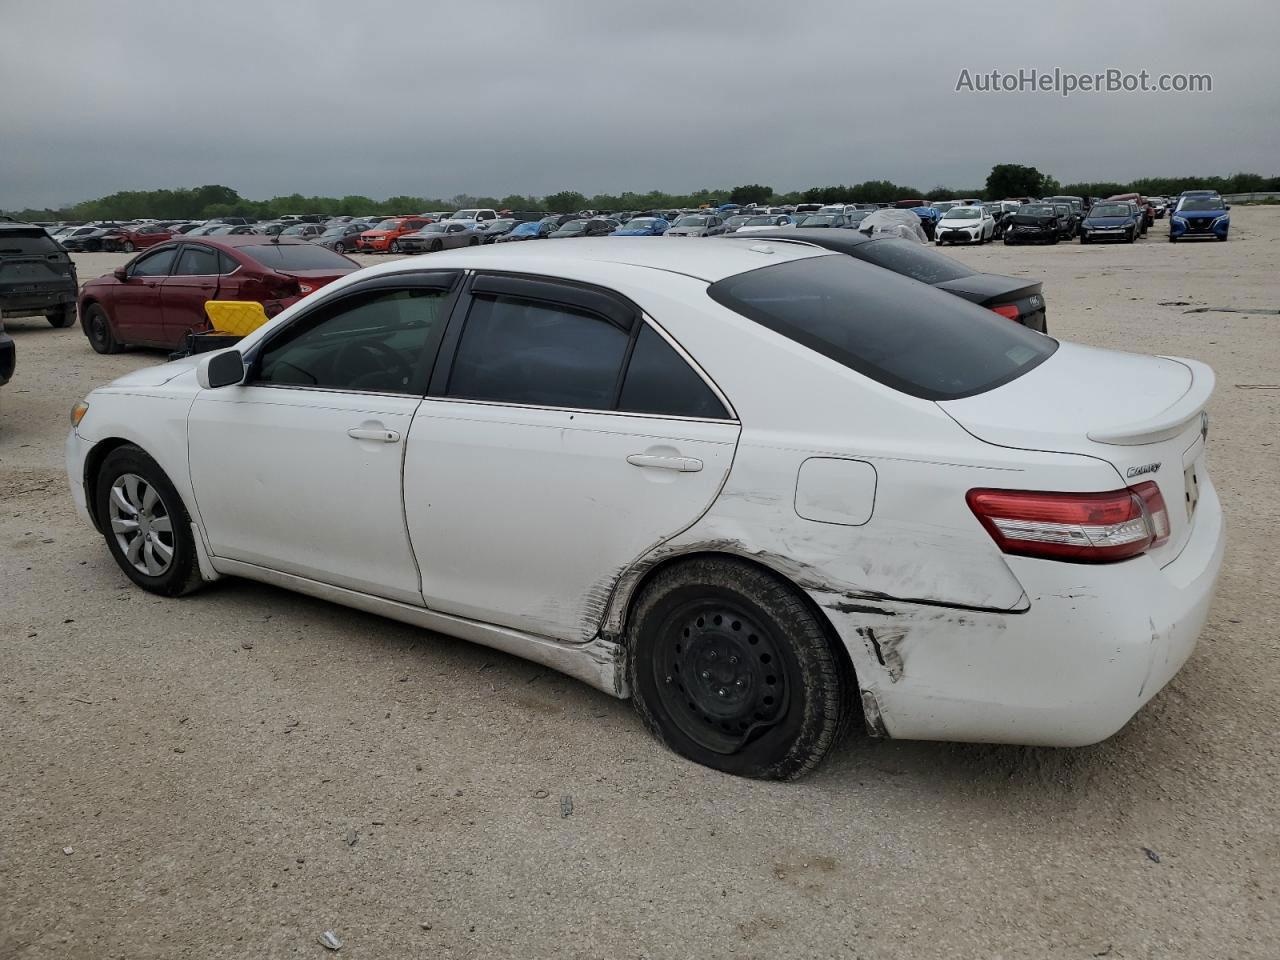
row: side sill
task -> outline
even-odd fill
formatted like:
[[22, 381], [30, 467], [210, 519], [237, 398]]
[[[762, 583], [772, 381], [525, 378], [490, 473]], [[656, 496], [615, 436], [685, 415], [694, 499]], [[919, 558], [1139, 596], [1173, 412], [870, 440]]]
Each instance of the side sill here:
[[417, 626], [505, 652], [568, 675], [610, 695], [625, 699], [630, 695], [624, 676], [622, 650], [619, 645], [598, 637], [586, 643], [571, 644], [434, 611], [370, 595], [236, 560], [212, 558], [212, 567], [220, 574], [254, 580]]

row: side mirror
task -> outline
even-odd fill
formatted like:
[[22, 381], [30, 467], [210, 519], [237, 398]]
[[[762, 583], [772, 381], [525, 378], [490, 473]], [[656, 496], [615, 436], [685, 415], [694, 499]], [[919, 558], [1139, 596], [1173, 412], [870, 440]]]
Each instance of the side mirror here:
[[202, 389], [215, 389], [241, 383], [245, 376], [246, 371], [243, 357], [238, 350], [229, 350], [210, 354], [200, 360], [197, 366], [197, 380]]
[[113, 270], [113, 276], [120, 282], [127, 282], [128, 276], [126, 269], [123, 267], [118, 267]]
[[1224, 204], [1224, 208], [1228, 210], [1231, 209], [1231, 204], [1227, 203], [1229, 204]]

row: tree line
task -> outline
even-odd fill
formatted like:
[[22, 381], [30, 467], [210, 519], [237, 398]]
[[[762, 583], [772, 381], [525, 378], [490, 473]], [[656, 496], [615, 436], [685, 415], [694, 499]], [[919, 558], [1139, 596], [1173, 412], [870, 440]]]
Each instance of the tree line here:
[[1280, 192], [1280, 178], [1242, 172], [1226, 177], [1213, 176], [1144, 178], [1127, 183], [1101, 182], [1063, 184], [1031, 167], [1004, 163], [994, 167], [984, 186], [954, 187], [938, 184], [927, 190], [883, 180], [824, 186], [782, 193], [764, 184], [747, 184], [729, 188], [705, 188], [682, 195], [658, 191], [587, 195], [570, 189], [545, 196], [508, 195], [503, 197], [459, 195], [446, 199], [401, 195], [378, 200], [356, 194], [340, 197], [304, 196], [296, 193], [264, 200], [247, 199], [230, 187], [215, 185], [187, 188], [121, 192], [66, 207], [6, 211], [12, 218], [27, 221], [158, 219], [207, 219], [224, 215], [270, 219], [289, 214], [379, 216], [476, 207], [567, 213], [585, 209], [617, 211], [696, 207], [704, 204], [886, 202], [912, 198], [979, 197], [985, 199], [1058, 194], [1101, 197], [1127, 192], [1175, 196], [1185, 189], [1215, 189], [1222, 193]]

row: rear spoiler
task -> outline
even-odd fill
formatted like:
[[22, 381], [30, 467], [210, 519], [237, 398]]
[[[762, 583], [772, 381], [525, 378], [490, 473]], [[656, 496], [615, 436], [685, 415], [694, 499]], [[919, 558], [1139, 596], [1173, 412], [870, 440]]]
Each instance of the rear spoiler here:
[[1209, 366], [1199, 361], [1174, 357], [1164, 357], [1188, 368], [1192, 378], [1187, 390], [1174, 404], [1150, 418], [1118, 427], [1088, 432], [1089, 439], [1099, 443], [1115, 445], [1139, 445], [1159, 442], [1179, 435], [1190, 421], [1198, 417], [1210, 398], [1215, 385], [1215, 375]]

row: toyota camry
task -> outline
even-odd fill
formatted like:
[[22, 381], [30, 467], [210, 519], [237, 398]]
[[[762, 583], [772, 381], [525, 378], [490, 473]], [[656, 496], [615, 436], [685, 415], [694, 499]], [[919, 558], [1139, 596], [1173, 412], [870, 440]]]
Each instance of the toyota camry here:
[[224, 577], [248, 577], [525, 656], [634, 703], [641, 720], [671, 750], [727, 773], [789, 779], [814, 768], [855, 720], [873, 736], [1073, 746], [1112, 736], [1175, 675], [1193, 649], [1214, 592], [1224, 545], [1222, 512], [1205, 464], [1212, 371], [1194, 360], [1133, 355], [1054, 340], [926, 284], [812, 245], [761, 242], [688, 245], [641, 238], [471, 247], [359, 270], [295, 304], [231, 348], [137, 371], [93, 392], [74, 408], [65, 454], [75, 504], [126, 576], [143, 589], [172, 598]]

